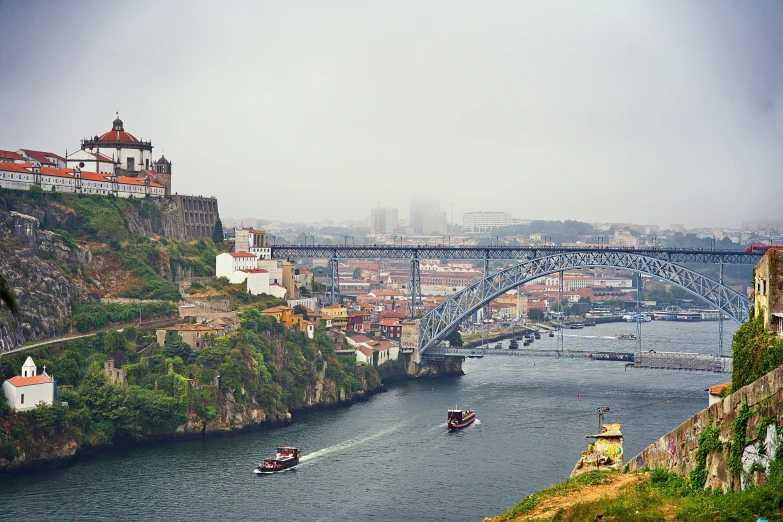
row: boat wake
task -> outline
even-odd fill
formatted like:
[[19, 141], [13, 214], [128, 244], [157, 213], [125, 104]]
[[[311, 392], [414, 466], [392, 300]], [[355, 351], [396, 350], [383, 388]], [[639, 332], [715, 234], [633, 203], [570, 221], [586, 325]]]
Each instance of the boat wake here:
[[381, 437], [385, 437], [400, 428], [404, 426], [404, 423], [393, 428], [381, 431], [367, 437], [359, 439], [352, 439], [302, 456], [300, 460], [300, 464], [308, 462], [333, 453], [338, 453], [343, 451], [366, 443]]

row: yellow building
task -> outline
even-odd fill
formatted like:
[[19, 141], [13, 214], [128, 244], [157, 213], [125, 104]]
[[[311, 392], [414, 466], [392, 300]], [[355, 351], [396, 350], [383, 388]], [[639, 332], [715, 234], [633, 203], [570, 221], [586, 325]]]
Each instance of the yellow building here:
[[335, 304], [321, 308], [321, 313], [332, 318], [332, 326], [336, 328], [346, 328], [348, 320], [348, 310], [343, 306]]
[[783, 250], [769, 249], [756, 264], [754, 272], [755, 316], [763, 315], [765, 327], [771, 331], [783, 336]]
[[278, 323], [285, 325], [288, 329], [297, 329], [304, 332], [312, 339], [314, 332], [314, 324], [307, 320], [305, 320], [303, 316], [295, 313], [293, 308], [282, 305], [267, 309], [260, 312], [263, 315], [274, 317]]
[[204, 346], [204, 336], [207, 334], [217, 335], [221, 332], [217, 328], [201, 325], [180, 325], [171, 327], [159, 329], [156, 330], [157, 342], [159, 346], [164, 346], [166, 334], [170, 331], [177, 332], [183, 342], [187, 343], [191, 349], [198, 350]]
[[517, 312], [517, 304], [519, 304], [519, 316], [526, 316], [528, 309], [528, 305], [527, 296], [519, 296], [519, 300], [517, 300], [517, 294], [505, 293], [494, 300], [494, 302], [500, 304], [509, 309], [510, 315], [515, 316]]

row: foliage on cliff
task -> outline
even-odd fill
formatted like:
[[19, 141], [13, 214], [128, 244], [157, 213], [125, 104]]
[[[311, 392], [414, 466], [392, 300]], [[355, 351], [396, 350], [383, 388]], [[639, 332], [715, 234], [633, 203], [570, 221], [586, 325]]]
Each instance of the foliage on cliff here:
[[[210, 339], [207, 347], [195, 352], [174, 336], [170, 336], [163, 347], [149, 347], [155, 339], [153, 333], [129, 328], [122, 332], [111, 331], [88, 338], [77, 339], [22, 354], [9, 354], [0, 358], [0, 381], [17, 374], [25, 357], [32, 355], [39, 367], [46, 365], [47, 372], [55, 376], [59, 385], [69, 385], [73, 388], [63, 390], [53, 406], [39, 406], [30, 412], [14, 412], [0, 408], [0, 459], [26, 453], [28, 460], [55, 442], [71, 440], [82, 446], [162, 435], [172, 435], [188, 423], [200, 429], [212, 421], [231, 428], [234, 423], [233, 413], [257, 410], [269, 418], [297, 409], [315, 405], [316, 383], [322, 382], [321, 403], [335, 403], [342, 389], [346, 397], [380, 386], [380, 380], [374, 368], [354, 366], [353, 361], [341, 361], [335, 355], [333, 343], [323, 330], [318, 330], [313, 341], [302, 333], [288, 330], [269, 317], [252, 308], [240, 314], [242, 327], [231, 335]], [[127, 373], [128, 386], [113, 385], [103, 373], [103, 363], [109, 356]]]
[[763, 316], [760, 314], [740, 326], [735, 333], [732, 342], [733, 361], [732, 374], [732, 390], [736, 390], [756, 380], [765, 374], [783, 364], [783, 339], [769, 334], [764, 327]]
[[110, 324], [123, 323], [160, 317], [172, 316], [178, 314], [178, 309], [175, 304], [168, 302], [134, 303], [96, 303], [84, 303], [74, 308], [73, 315], [65, 321], [74, 325], [78, 332], [84, 332], [103, 328]]

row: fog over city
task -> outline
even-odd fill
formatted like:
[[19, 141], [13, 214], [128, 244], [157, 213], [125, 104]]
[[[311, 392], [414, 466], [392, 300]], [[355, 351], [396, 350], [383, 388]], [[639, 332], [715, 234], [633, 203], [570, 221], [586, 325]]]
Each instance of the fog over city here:
[[781, 218], [783, 163], [783, 2], [645, 1], [556, 2], [366, 1], [324, 2], [0, 2], [0, 149], [30, 148], [64, 154], [78, 149], [81, 139], [107, 132], [118, 110], [127, 131], [153, 143], [155, 159], [163, 153], [173, 162], [173, 191], [217, 196], [222, 215], [293, 221], [364, 219], [374, 206], [397, 207], [404, 218], [413, 195], [422, 194], [437, 200], [459, 222], [464, 211], [504, 211], [523, 218], [738, 227], [745, 218]]

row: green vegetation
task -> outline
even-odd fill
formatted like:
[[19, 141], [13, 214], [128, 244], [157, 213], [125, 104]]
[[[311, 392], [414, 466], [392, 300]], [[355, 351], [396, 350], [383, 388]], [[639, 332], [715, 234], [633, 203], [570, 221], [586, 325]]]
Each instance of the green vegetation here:
[[77, 331], [82, 332], [99, 329], [111, 324], [132, 322], [138, 319], [147, 319], [174, 315], [178, 313], [178, 307], [171, 302], [133, 303], [104, 303], [96, 302], [82, 304], [76, 307], [68, 322], [75, 325]]
[[655, 521], [675, 520], [685, 522], [752, 521], [761, 518], [773, 521], [783, 521], [783, 467], [780, 460], [775, 460], [765, 482], [741, 492], [731, 492], [724, 494], [719, 490], [705, 489], [694, 487], [683, 477], [661, 470], [655, 470], [639, 475], [637, 480], [631, 475], [625, 486], [616, 489], [609, 495], [606, 491], [588, 496], [597, 499], [579, 502], [578, 496], [586, 497], [591, 485], [605, 485], [624, 477], [619, 471], [586, 473], [527, 497], [509, 511], [494, 520], [508, 521], [529, 515], [541, 507], [542, 501], [571, 494], [570, 499], [576, 498], [576, 503], [563, 502], [559, 507], [556, 501], [547, 511], [538, 512], [534, 521], [589, 521], [600, 520], [604, 522]]
[[449, 335], [444, 339], [449, 342], [451, 347], [462, 347], [464, 343], [463, 339], [458, 329], [456, 328], [449, 333]]
[[763, 325], [763, 317], [760, 315], [743, 324], [735, 332], [732, 343], [732, 351], [734, 356], [732, 371], [732, 390], [736, 391], [774, 369], [783, 364], [783, 339], [776, 336], [770, 336]]
[[691, 472], [689, 477], [691, 485], [695, 488], [701, 488], [705, 485], [707, 478], [706, 466], [707, 456], [714, 452], [718, 452], [722, 450], [723, 446], [719, 439], [720, 428], [713, 425], [711, 420], [708, 425], [702, 432], [699, 438], [696, 456], [697, 466]]
[[213, 229], [212, 238], [213, 243], [217, 245], [222, 245], [224, 241], [224, 235], [222, 223], [221, 219], [218, 217]]
[[[341, 361], [335, 355], [333, 343], [323, 330], [317, 330], [312, 341], [302, 332], [288, 330], [253, 307], [239, 314], [242, 327], [231, 335], [206, 340], [207, 346], [196, 352], [174, 334], [168, 337], [164, 347], [147, 348], [156, 340], [153, 332], [128, 328], [121, 332], [100, 332], [94, 336], [50, 345], [22, 353], [4, 355], [0, 360], [0, 381], [17, 374], [24, 359], [31, 354], [39, 367], [46, 365], [47, 371], [56, 377], [59, 385], [71, 385], [70, 389], [62, 390], [55, 404], [26, 412], [9, 412], [4, 400], [0, 400], [0, 456], [25, 454], [32, 458], [43, 450], [73, 441], [86, 447], [114, 441], [137, 440], [152, 436], [171, 436], [187, 421], [199, 433], [199, 427], [224, 415], [227, 401], [237, 408], [259, 408], [271, 418], [296, 408], [303, 408], [312, 400], [318, 373], [327, 365], [326, 377], [335, 383], [334, 389], [355, 392], [381, 385], [375, 368], [354, 366], [353, 360]], [[81, 307], [78, 313], [94, 321], [96, 317], [122, 319], [128, 310], [123, 306], [93, 304]], [[111, 383], [103, 373], [103, 362], [112, 356], [116, 366], [127, 371], [127, 387]], [[160, 314], [172, 309], [170, 303], [160, 303]]]

